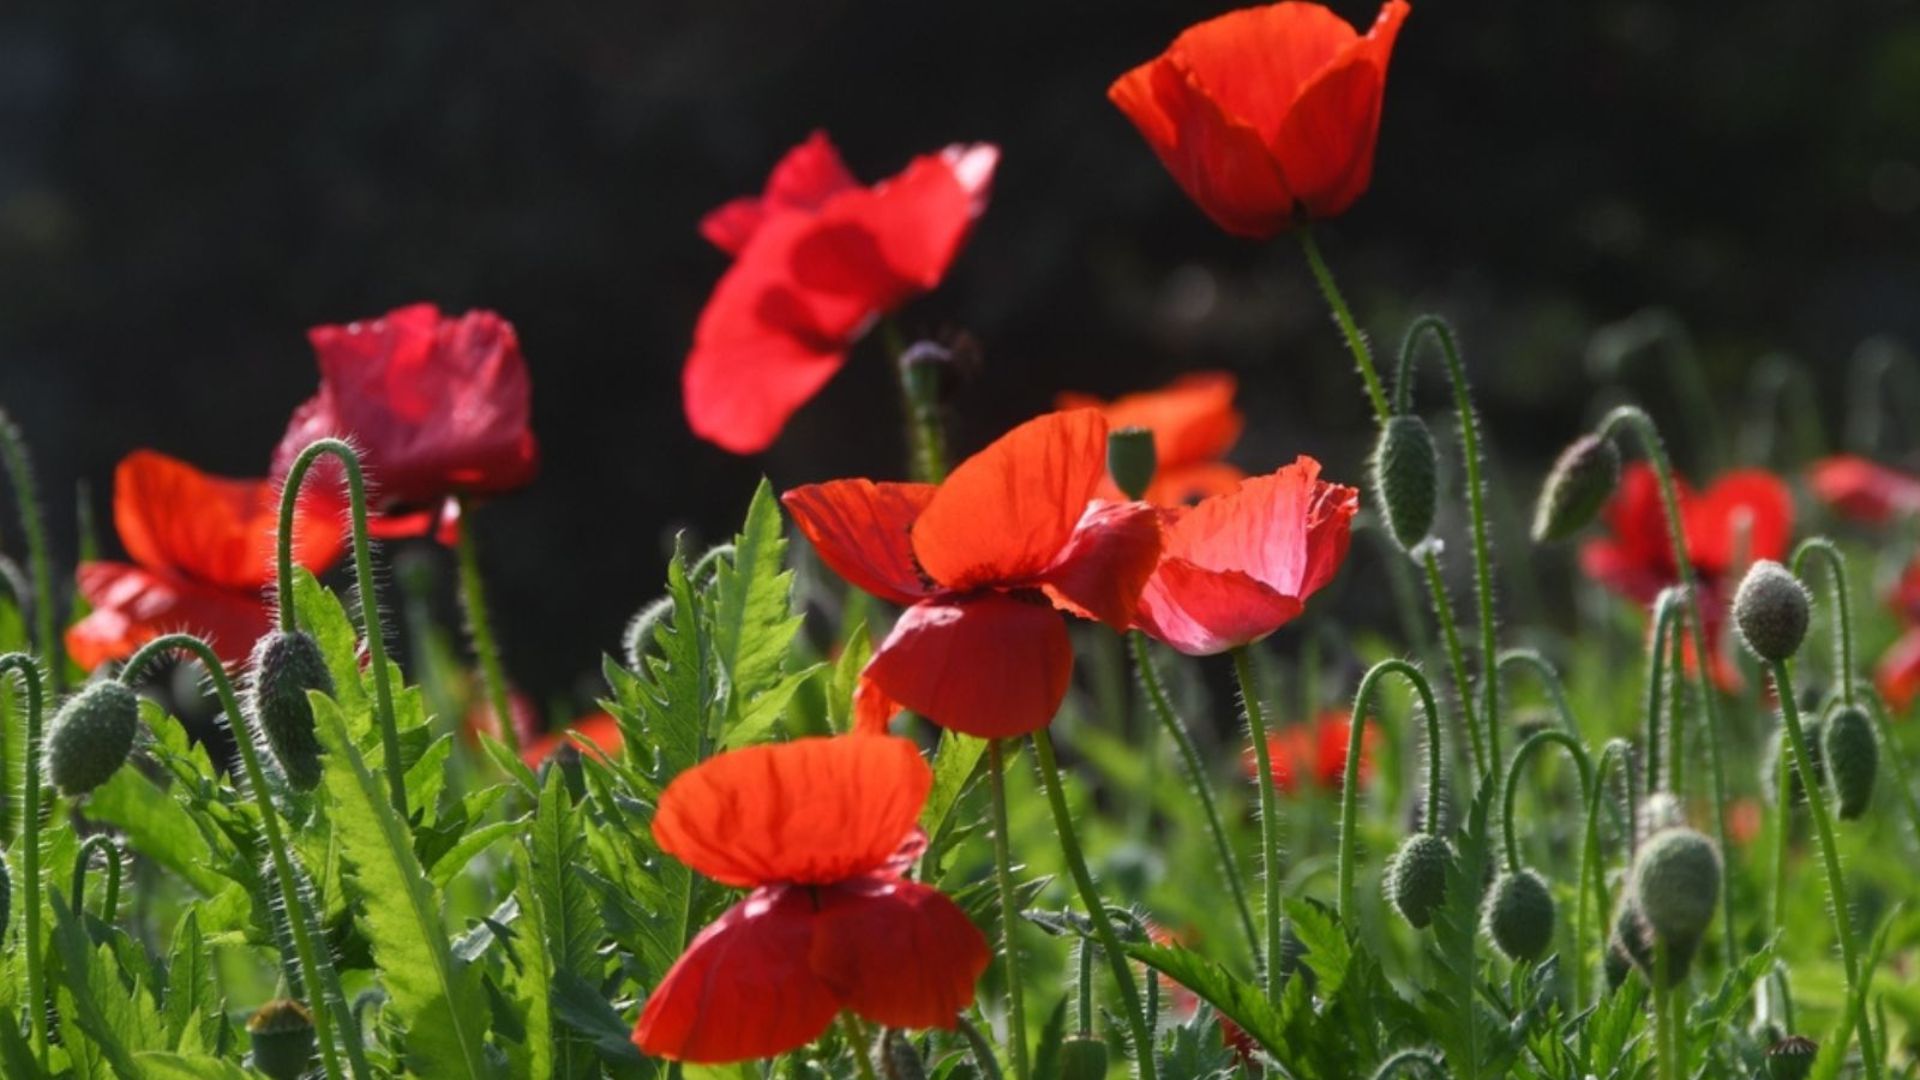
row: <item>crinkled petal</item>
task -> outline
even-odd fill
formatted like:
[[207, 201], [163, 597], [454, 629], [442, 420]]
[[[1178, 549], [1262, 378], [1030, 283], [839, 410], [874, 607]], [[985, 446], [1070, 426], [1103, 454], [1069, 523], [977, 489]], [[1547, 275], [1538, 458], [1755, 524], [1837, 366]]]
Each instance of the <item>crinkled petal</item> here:
[[973, 1002], [976, 984], [992, 958], [985, 937], [952, 900], [933, 888], [914, 882], [874, 877], [849, 882], [836, 889], [834, 899], [822, 907], [812, 945], [811, 963], [818, 976], [840, 996], [847, 1008], [885, 1027], [954, 1030], [957, 1016]]
[[1298, 616], [1305, 606], [1302, 598], [1283, 594], [1239, 570], [1211, 570], [1179, 558], [1164, 558], [1141, 594], [1137, 622], [1147, 634], [1188, 655], [1211, 655], [1263, 639]]
[[1045, 603], [989, 593], [971, 597], [925, 601], [908, 608], [870, 662], [865, 673], [887, 697], [944, 728], [984, 738], [1015, 737], [1046, 727], [1065, 696], [1071, 674], [1072, 649], [1063, 617]]
[[1062, 609], [1124, 631], [1133, 622], [1141, 591], [1157, 565], [1161, 550], [1161, 532], [1157, 510], [1142, 501], [1117, 503], [1097, 503], [1088, 509], [1057, 561], [1040, 577], [1042, 590]]
[[1177, 516], [1166, 532], [1166, 554], [1214, 571], [1239, 571], [1282, 595], [1304, 600], [1331, 579], [1343, 560], [1349, 543], [1351, 521], [1359, 503], [1356, 489], [1320, 480], [1318, 461], [1304, 456], [1270, 475], [1248, 478], [1232, 493], [1210, 498]]
[[861, 478], [798, 487], [782, 495], [782, 503], [824, 562], [850, 583], [882, 599], [905, 605], [924, 597], [929, 591], [916, 566], [910, 534], [914, 524], [935, 493], [932, 485], [904, 483], [875, 483]]

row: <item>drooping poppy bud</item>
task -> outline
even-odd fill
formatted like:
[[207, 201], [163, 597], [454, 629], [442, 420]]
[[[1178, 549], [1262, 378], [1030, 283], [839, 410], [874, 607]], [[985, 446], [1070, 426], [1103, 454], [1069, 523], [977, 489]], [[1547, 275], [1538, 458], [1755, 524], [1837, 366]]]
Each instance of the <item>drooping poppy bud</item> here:
[[252, 653], [249, 707], [289, 782], [296, 790], [311, 791], [322, 778], [321, 746], [315, 734], [315, 720], [307, 692], [316, 690], [331, 696], [335, 689], [331, 674], [315, 640], [305, 632], [273, 632], [259, 639]]
[[1572, 442], [1559, 456], [1545, 480], [1536, 508], [1531, 537], [1538, 543], [1558, 541], [1571, 536], [1593, 521], [1620, 483], [1621, 465], [1618, 449], [1611, 440], [1589, 433]]
[[1733, 605], [1736, 628], [1749, 649], [1764, 662], [1782, 662], [1792, 657], [1803, 642], [1809, 625], [1811, 600], [1806, 586], [1780, 563], [1762, 559], [1752, 565], [1738, 588]]
[[316, 1052], [316, 1040], [311, 1011], [300, 1002], [288, 999], [269, 1001], [251, 1016], [247, 1024], [254, 1068], [274, 1080], [297, 1080], [310, 1071]]
[[1827, 772], [1831, 779], [1837, 802], [1837, 815], [1844, 820], [1858, 819], [1870, 805], [1878, 766], [1879, 750], [1872, 724], [1863, 710], [1857, 707], [1844, 707], [1834, 713], [1826, 725], [1822, 741]]
[[1766, 1074], [1769, 1080], [1807, 1080], [1818, 1052], [1818, 1045], [1812, 1040], [1802, 1036], [1789, 1036], [1770, 1045], [1765, 1053]]
[[1130, 499], [1143, 499], [1153, 480], [1158, 468], [1157, 454], [1153, 432], [1146, 427], [1130, 426], [1109, 430], [1107, 456], [1108, 474], [1117, 487]]
[[1693, 829], [1679, 827], [1666, 829], [1649, 838], [1642, 847], [1633, 867], [1631, 888], [1634, 905], [1653, 934], [1671, 945], [1696, 942], [1711, 920], [1718, 897], [1721, 875], [1721, 856], [1711, 840]]
[[[1612, 982], [1614, 965], [1624, 963], [1631, 969], [1637, 969], [1651, 984], [1655, 975], [1654, 943], [1651, 929], [1630, 896], [1624, 899], [1617, 914], [1606, 960], [1610, 985], [1617, 988], [1618, 983]], [[1685, 979], [1699, 942], [1696, 938], [1685, 941], [1670, 941], [1666, 943], [1668, 967], [1667, 986], [1671, 988]], [[1624, 971], [1619, 978], [1624, 981]]]
[[65, 797], [86, 794], [108, 780], [126, 761], [131, 752], [139, 725], [138, 700], [132, 690], [116, 680], [104, 680], [92, 683], [71, 697], [58, 711], [49, 726], [45, 746], [46, 777]]
[[1530, 869], [1502, 874], [1495, 882], [1486, 902], [1484, 913], [1484, 926], [1489, 937], [1504, 955], [1514, 962], [1539, 960], [1552, 943], [1555, 906], [1546, 883]]
[[1430, 925], [1433, 913], [1444, 900], [1446, 891], [1446, 871], [1452, 857], [1451, 849], [1445, 840], [1431, 833], [1418, 833], [1405, 842], [1389, 864], [1385, 882], [1388, 898], [1412, 927], [1422, 929]]
[[1381, 501], [1383, 515], [1394, 539], [1404, 549], [1411, 549], [1425, 539], [1431, 530], [1437, 505], [1437, 453], [1430, 430], [1421, 418], [1411, 415], [1395, 415], [1382, 428], [1371, 462], [1374, 487]]
[[1103, 1080], [1108, 1074], [1108, 1048], [1103, 1040], [1091, 1036], [1076, 1036], [1065, 1039], [1060, 1045], [1060, 1080]]
[[[1800, 805], [1806, 800], [1805, 778], [1799, 769], [1783, 729], [1776, 729], [1771, 738], [1761, 777], [1763, 790], [1778, 805], [1780, 795], [1777, 782], [1778, 768], [1784, 754], [1788, 775], [1787, 806]], [[1827, 771], [1824, 764], [1824, 721], [1817, 717], [1803, 719], [1803, 732], [1813, 780], [1824, 791], [1827, 787]]]

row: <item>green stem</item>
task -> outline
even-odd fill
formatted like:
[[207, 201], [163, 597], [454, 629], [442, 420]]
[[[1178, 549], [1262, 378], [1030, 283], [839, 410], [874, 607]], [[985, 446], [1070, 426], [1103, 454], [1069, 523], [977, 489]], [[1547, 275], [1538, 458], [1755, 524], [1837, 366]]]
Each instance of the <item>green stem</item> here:
[[1846, 560], [1835, 544], [1823, 537], [1814, 537], [1804, 541], [1796, 548], [1791, 561], [1793, 575], [1804, 579], [1807, 562], [1816, 555], [1827, 563], [1830, 573], [1835, 610], [1835, 677], [1840, 686], [1843, 702], [1849, 709], [1856, 706], [1853, 639]]
[[1432, 1052], [1419, 1049], [1406, 1049], [1398, 1052], [1387, 1058], [1373, 1074], [1373, 1080], [1386, 1080], [1398, 1074], [1410, 1071], [1416, 1066], [1424, 1070], [1430, 1076], [1445, 1079], [1448, 1075], [1444, 1067]]
[[97, 852], [105, 852], [104, 866], [107, 873], [107, 888], [100, 918], [111, 923], [117, 910], [124, 850], [118, 838], [108, 833], [97, 833], [88, 837], [81, 847], [74, 863], [70, 890], [72, 910], [76, 915], [84, 913], [84, 891], [91, 860]]
[[1074, 952], [1077, 972], [1075, 985], [1077, 1032], [1082, 1037], [1090, 1037], [1093, 1032], [1095, 1015], [1093, 977], [1094, 957], [1097, 945], [1089, 939], [1082, 938]]
[[50, 551], [37, 484], [27, 444], [17, 426], [4, 410], [0, 410], [0, 455], [14, 487], [17, 510], [25, 535], [35, 595], [32, 606], [36, 647], [46, 666], [46, 676], [49, 694], [58, 695], [63, 688], [65, 663], [58, 629]]
[[1547, 729], [1531, 735], [1518, 747], [1505, 776], [1502, 809], [1502, 824], [1508, 872], [1519, 873], [1521, 865], [1514, 823], [1514, 805], [1518, 780], [1522, 767], [1531, 756], [1547, 745], [1556, 744], [1566, 749], [1576, 765], [1582, 787], [1582, 797], [1588, 808], [1588, 812], [1580, 866], [1576, 876], [1576, 897], [1574, 939], [1576, 958], [1575, 987], [1582, 994], [1585, 986], [1585, 947], [1588, 880], [1594, 866], [1592, 859], [1595, 845], [1598, 787], [1587, 751], [1577, 737], [1561, 730]]
[[[1586, 822], [1581, 859], [1583, 880], [1591, 877], [1593, 923], [1588, 923], [1588, 912], [1583, 908], [1576, 912], [1575, 943], [1575, 1013], [1583, 1012], [1591, 981], [1588, 977], [1591, 954], [1605, 949], [1604, 925], [1611, 906], [1607, 892], [1605, 867], [1600, 863], [1599, 844], [1599, 819], [1608, 777], [1608, 766], [1617, 760], [1625, 764], [1631, 752], [1631, 744], [1623, 739], [1613, 739], [1603, 746], [1595, 764], [1593, 783], [1587, 795]], [[1591, 924], [1603, 928], [1591, 952], [1586, 945], [1587, 929]]]
[[1788, 892], [1788, 868], [1790, 848], [1792, 812], [1791, 784], [1794, 775], [1790, 748], [1783, 745], [1774, 762], [1775, 818], [1774, 853], [1771, 905], [1769, 925], [1773, 936], [1778, 936], [1784, 929], [1786, 900]]
[[[257, 805], [305, 987], [310, 998], [320, 998], [325, 984], [306, 917], [305, 900], [298, 886], [277, 811], [274, 807], [256, 746], [257, 733], [248, 724], [220, 658], [204, 641], [187, 634], [171, 634], [156, 639], [141, 647], [125, 665], [120, 675], [121, 681], [131, 686], [145, 667], [161, 656], [184, 650], [200, 660], [211, 678], [243, 763], [247, 785]], [[314, 1000], [311, 1012], [326, 1075], [330, 1080], [339, 1080], [342, 1075], [333, 1029], [333, 1011], [325, 1001]], [[357, 1038], [351, 1027], [351, 1020], [344, 1017], [347, 1039]]]
[[1111, 967], [1131, 1030], [1140, 1080], [1155, 1080], [1157, 1075], [1152, 1028], [1143, 1011], [1138, 987], [1085, 860], [1065, 797], [1063, 784], [1049, 732], [1043, 728], [1032, 733], [1031, 738], [1065, 861], [1088, 914], [1096, 938]]
[[988, 744], [992, 803], [992, 820], [995, 869], [1001, 913], [1002, 947], [1008, 999], [1008, 1033], [1006, 1041], [1016, 1080], [1028, 1080], [1029, 1070], [1026, 1020], [1015, 930], [1020, 917], [1015, 894], [1010, 849], [1003, 741], [994, 738]]
[[1473, 768], [1477, 777], [1489, 775], [1492, 770], [1481, 731], [1472, 707], [1472, 692], [1450, 599], [1445, 586], [1435, 546], [1428, 544], [1422, 554], [1426, 580], [1442, 635], [1455, 690], [1455, 697], [1469, 737]]
[[382, 627], [379, 622], [377, 582], [373, 570], [368, 524], [368, 504], [363, 473], [358, 453], [344, 440], [329, 438], [315, 441], [299, 454], [287, 474], [281, 496], [277, 545], [277, 581], [280, 629], [285, 633], [298, 629], [293, 590], [293, 533], [299, 492], [312, 465], [323, 455], [334, 456], [342, 465], [348, 486], [356, 579], [363, 632], [374, 677], [376, 704], [391, 800], [402, 821], [409, 818], [401, 752]]
[[1194, 790], [1202, 806], [1217, 855], [1257, 967], [1261, 964], [1262, 951], [1260, 934], [1256, 926], [1236, 855], [1226, 832], [1206, 766], [1184, 722], [1173, 708], [1151, 659], [1147, 637], [1136, 629], [1130, 636], [1136, 667], [1151, 708], [1180, 752]]
[[462, 598], [474, 649], [480, 664], [489, 706], [495, 717], [500, 740], [517, 757], [520, 749], [519, 734], [513, 721], [507, 681], [497, 639], [493, 631], [468, 503], [462, 498], [459, 505], [460, 523], [456, 548]]
[[843, 1039], [847, 1042], [854, 1057], [860, 1080], [876, 1080], [876, 1073], [871, 1060], [872, 1047], [863, 1024], [851, 1013], [842, 1012], [839, 1016]]
[[1384, 425], [1391, 414], [1384, 387], [1376, 370], [1369, 347], [1345, 299], [1325, 261], [1311, 227], [1302, 227], [1297, 232], [1309, 266], [1333, 314], [1361, 376], [1378, 423]]
[[1662, 719], [1664, 711], [1664, 697], [1669, 675], [1668, 665], [1673, 624], [1679, 616], [1681, 596], [1677, 590], [1670, 588], [1661, 590], [1655, 601], [1652, 617], [1652, 638], [1649, 650], [1645, 708], [1647, 789], [1649, 795], [1661, 790]]
[[968, 1046], [977, 1070], [985, 1080], [1001, 1080], [1002, 1074], [991, 1045], [980, 1028], [971, 1021], [964, 1012], [955, 1017], [957, 1025]]
[[[896, 325], [889, 321], [884, 328], [887, 349], [892, 355], [901, 391], [911, 447], [911, 475], [919, 482], [937, 484], [945, 479], [947, 472], [947, 450], [945, 430], [940, 417], [940, 386], [947, 359], [945, 351], [930, 343], [907, 346]], [[914, 359], [913, 355], [922, 349], [938, 350], [941, 355], [937, 358]]]
[[1440, 795], [1442, 783], [1442, 752], [1439, 713], [1429, 682], [1416, 666], [1402, 659], [1393, 658], [1378, 662], [1362, 678], [1351, 713], [1349, 739], [1342, 786], [1337, 861], [1336, 913], [1349, 928], [1354, 914], [1355, 845], [1360, 761], [1362, 755], [1364, 726], [1368, 722], [1376, 692], [1387, 675], [1400, 675], [1414, 688], [1426, 717], [1428, 772], [1423, 831], [1431, 835], [1440, 835]]
[[1265, 986], [1269, 1001], [1279, 1002], [1284, 980], [1281, 961], [1282, 945], [1281, 859], [1278, 810], [1275, 794], [1268, 732], [1249, 647], [1242, 645], [1231, 651], [1256, 761], [1257, 775], [1255, 783], [1260, 811], [1264, 929]]
[[1672, 991], [1669, 985], [1669, 950], [1664, 940], [1655, 939], [1652, 943], [1654, 955], [1653, 1006], [1655, 1017], [1656, 1057], [1659, 1080], [1681, 1080], [1679, 1066], [1675, 1059], [1677, 1048], [1671, 1012]]
[[41, 800], [43, 793], [41, 739], [44, 701], [43, 674], [39, 663], [30, 655], [15, 652], [0, 656], [0, 679], [8, 672], [18, 674], [27, 696], [23, 772], [22, 876], [24, 880], [24, 925], [27, 995], [31, 1045], [36, 1061], [45, 1069], [47, 1046], [45, 972], [43, 952], [41, 843], [40, 836]]
[[1497, 667], [1503, 676], [1510, 668], [1527, 668], [1533, 671], [1546, 691], [1565, 730], [1572, 734], [1579, 735], [1579, 727], [1562, 679], [1557, 670], [1541, 653], [1532, 649], [1511, 649], [1500, 654]]

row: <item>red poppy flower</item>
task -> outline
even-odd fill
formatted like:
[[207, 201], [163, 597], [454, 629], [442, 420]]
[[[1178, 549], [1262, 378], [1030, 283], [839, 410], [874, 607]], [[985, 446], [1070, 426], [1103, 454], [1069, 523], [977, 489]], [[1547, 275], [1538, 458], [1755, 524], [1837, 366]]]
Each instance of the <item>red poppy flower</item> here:
[[[469, 682], [468, 705], [460, 731], [467, 745], [478, 748], [481, 734], [497, 739], [501, 738], [501, 729], [491, 705], [481, 678], [476, 674]], [[524, 750], [543, 736], [543, 721], [540, 708], [532, 698], [517, 688], [508, 689], [508, 710], [516, 737]], [[537, 758], [529, 764], [539, 763]]]
[[1253, 238], [1270, 238], [1301, 220], [1338, 216], [1364, 192], [1370, 181], [1390, 53], [1409, 6], [1400, 0], [1389, 0], [1365, 36], [1319, 3], [1286, 2], [1235, 11], [1190, 27], [1160, 56], [1128, 72], [1109, 87], [1109, 98], [1126, 114], [1188, 195], [1225, 231]]
[[[208, 475], [184, 462], [150, 450], [139, 450], [122, 460], [115, 473], [114, 524], [132, 563], [90, 562], [80, 566], [76, 582], [93, 611], [66, 632], [67, 650], [84, 669], [132, 655], [142, 644], [168, 632], [188, 630], [202, 635], [222, 658], [234, 663], [245, 658], [255, 641], [271, 627], [270, 611], [261, 590], [273, 581], [279, 492], [270, 481], [229, 479]], [[332, 504], [303, 497], [297, 506], [293, 554], [297, 563], [317, 573], [329, 568], [341, 552], [345, 527]]]
[[683, 374], [684, 406], [694, 433], [734, 453], [756, 453], [771, 444], [789, 417], [838, 371], [848, 350], [878, 316], [937, 286], [983, 208], [999, 154], [996, 146], [960, 143], [918, 158], [892, 179], [865, 188], [852, 179], [825, 134], [816, 132], [777, 166], [762, 197], [733, 200], [707, 216], [701, 227], [704, 236], [737, 259], [719, 282], [700, 318]]
[[1359, 497], [1356, 489], [1319, 480], [1320, 463], [1304, 455], [1275, 473], [1245, 480], [1233, 492], [1204, 499], [1194, 507], [1162, 510], [1165, 527], [1164, 555], [1140, 597], [1138, 625], [1150, 635], [1189, 655], [1209, 655], [1265, 638], [1302, 612], [1306, 599], [1332, 579], [1345, 557]]
[[632, 1039], [643, 1053], [672, 1060], [712, 1064], [773, 1056], [813, 1042], [843, 1008], [887, 1027], [954, 1029], [991, 957], [985, 937], [953, 902], [935, 889], [901, 877], [926, 842], [915, 823], [932, 784], [932, 773], [911, 741], [884, 735], [805, 739], [725, 753], [676, 777], [661, 796], [652, 831], [661, 848], [720, 884], [753, 890], [697, 937], [648, 998]]
[[[274, 457], [273, 476], [283, 478], [297, 456], [316, 439], [335, 436], [350, 439], [359, 449], [382, 520], [377, 531], [387, 536], [422, 535], [434, 530], [445, 541], [457, 520], [446, 505], [453, 496], [498, 494], [525, 486], [538, 471], [538, 449], [530, 424], [530, 381], [513, 326], [496, 314], [482, 309], [447, 318], [433, 303], [402, 307], [372, 321], [314, 327], [309, 332], [322, 377], [319, 393], [296, 410]], [[338, 469], [330, 461], [315, 466], [333, 481], [314, 483], [317, 490], [338, 491]]]
[[[1219, 460], [1238, 441], [1245, 419], [1234, 405], [1236, 379], [1225, 371], [1187, 374], [1161, 389], [1126, 395], [1107, 403], [1085, 394], [1063, 393], [1056, 400], [1060, 409], [1094, 407], [1102, 410], [1111, 429], [1138, 427], [1153, 432], [1157, 469], [1144, 500], [1159, 506], [1181, 506], [1234, 489], [1245, 476], [1240, 469]], [[1101, 497], [1117, 500], [1126, 498], [1110, 480], [1102, 487]]]
[[1905, 713], [1920, 694], [1920, 559], [1908, 564], [1888, 598], [1889, 605], [1907, 628], [1882, 656], [1876, 668], [1876, 685], [1888, 708], [1896, 714]]
[[580, 747], [580, 741], [572, 736], [578, 735], [600, 753], [609, 756], [620, 753], [623, 745], [623, 734], [613, 717], [604, 713], [595, 713], [581, 719], [568, 728], [543, 734], [528, 740], [522, 748], [522, 760], [531, 767], [536, 767], [565, 749]]
[[[1324, 711], [1312, 723], [1291, 725], [1269, 733], [1268, 741], [1270, 776], [1277, 790], [1286, 795], [1296, 794], [1305, 781], [1324, 791], [1337, 792], [1343, 786], [1351, 731], [1350, 713], [1337, 709]], [[1363, 729], [1359, 779], [1363, 789], [1371, 781], [1377, 732], [1371, 725]], [[1249, 778], [1258, 777], [1257, 758], [1250, 748], [1243, 754], [1242, 764]]]
[[864, 669], [870, 695], [881, 695], [945, 728], [988, 738], [1019, 736], [1045, 726], [1060, 706], [1071, 676], [1072, 652], [1062, 611], [1124, 629], [1133, 621], [1139, 593], [1160, 555], [1160, 533], [1154, 510], [1143, 503], [1106, 503], [1093, 499], [1105, 474], [1106, 422], [1095, 409], [1053, 413], [1025, 423], [963, 463], [940, 486], [844, 480], [793, 489], [782, 500], [823, 560], [848, 582], [907, 609]]
[[1897, 517], [1920, 513], [1920, 478], [1854, 455], [1839, 455], [1817, 461], [1809, 470], [1809, 482], [1816, 497], [1844, 516], [1870, 524], [1883, 524]]
[[[1793, 527], [1792, 493], [1776, 475], [1756, 468], [1726, 472], [1704, 492], [1694, 492], [1683, 478], [1675, 478], [1683, 530], [1700, 592], [1699, 599], [1715, 679], [1723, 688], [1737, 686], [1739, 677], [1719, 646], [1734, 575], [1755, 560], [1786, 558]], [[1603, 512], [1612, 536], [1587, 542], [1579, 553], [1583, 570], [1609, 588], [1641, 604], [1651, 603], [1663, 588], [1679, 583], [1656, 475], [1646, 462], [1634, 462], [1623, 471], [1621, 483]]]

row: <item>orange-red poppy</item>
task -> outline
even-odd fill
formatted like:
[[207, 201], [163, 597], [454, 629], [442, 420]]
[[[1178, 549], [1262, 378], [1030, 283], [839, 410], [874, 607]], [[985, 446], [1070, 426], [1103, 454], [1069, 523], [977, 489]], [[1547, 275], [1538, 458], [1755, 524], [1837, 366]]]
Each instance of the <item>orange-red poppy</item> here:
[[683, 399], [689, 423], [695, 434], [734, 453], [756, 453], [772, 443], [789, 417], [838, 371], [848, 351], [880, 315], [937, 286], [985, 205], [999, 150], [988, 144], [957, 144], [915, 159], [897, 176], [869, 187], [856, 183], [824, 133], [816, 132], [778, 164], [763, 195], [730, 201], [703, 219], [702, 233], [736, 260], [720, 280], [700, 318], [683, 372]]
[[863, 727], [897, 703], [946, 728], [982, 737], [1013, 737], [1047, 725], [1068, 689], [1073, 656], [1062, 611], [1124, 629], [1133, 622], [1141, 588], [1159, 559], [1160, 533], [1154, 509], [1143, 503], [1107, 503], [1094, 498], [1105, 474], [1106, 422], [1097, 410], [1083, 409], [1045, 415], [1023, 424], [962, 464], [940, 486], [844, 480], [793, 489], [782, 501], [825, 562], [849, 582], [882, 599], [909, 606], [864, 670]]
[[[1227, 372], [1203, 372], [1184, 375], [1161, 389], [1125, 395], [1109, 402], [1086, 394], [1060, 393], [1055, 404], [1062, 409], [1092, 407], [1101, 409], [1111, 429], [1142, 427], [1153, 433], [1157, 468], [1144, 499], [1158, 506], [1181, 506], [1234, 489], [1246, 474], [1220, 459], [1234, 446], [1244, 426], [1244, 417], [1234, 404], [1236, 379]], [[1102, 497], [1118, 500], [1125, 497], [1110, 480], [1102, 487]]]
[[[1270, 777], [1277, 791], [1289, 795], [1299, 792], [1305, 783], [1324, 791], [1337, 792], [1343, 785], [1351, 734], [1350, 713], [1342, 709], [1331, 709], [1323, 712], [1310, 723], [1291, 725], [1269, 733], [1268, 740]], [[1362, 789], [1371, 781], [1373, 767], [1372, 753], [1377, 741], [1377, 731], [1370, 725], [1363, 729], [1358, 777]], [[1242, 755], [1242, 765], [1250, 779], [1258, 776], [1257, 759], [1250, 748]]]
[[1307, 599], [1334, 577], [1347, 552], [1352, 518], [1358, 507], [1357, 489], [1320, 480], [1318, 461], [1304, 456], [1273, 473], [1245, 480], [1231, 492], [1210, 497], [1192, 507], [1162, 510], [1165, 534], [1163, 557], [1141, 594], [1137, 624], [1150, 635], [1188, 655], [1209, 655], [1262, 639], [1300, 614]]
[[[580, 739], [584, 739], [590, 750], [608, 756], [618, 754], [623, 746], [623, 734], [614, 718], [606, 713], [594, 713], [577, 721], [567, 728], [542, 734], [527, 740], [522, 749], [522, 760], [531, 767], [536, 767], [566, 749], [580, 747]], [[488, 709], [486, 716], [491, 720], [491, 713]]]
[[843, 1009], [887, 1027], [954, 1029], [991, 957], [985, 937], [948, 897], [901, 875], [926, 844], [916, 821], [932, 784], [932, 773], [911, 741], [886, 735], [804, 739], [728, 752], [678, 776], [661, 796], [652, 831], [661, 848], [713, 881], [753, 891], [698, 936], [649, 996], [632, 1038], [642, 1053], [675, 1061], [718, 1063], [774, 1056], [813, 1042]]
[[[185, 630], [201, 634], [224, 660], [238, 662], [270, 627], [270, 610], [261, 591], [273, 580], [279, 489], [267, 480], [230, 479], [209, 475], [178, 459], [150, 450], [139, 450], [122, 459], [115, 473], [114, 522], [131, 563], [89, 562], [79, 568], [76, 583], [93, 610], [65, 634], [68, 651], [84, 669], [129, 656], [143, 644], [170, 631]], [[296, 508], [293, 554], [297, 563], [319, 573], [331, 566], [343, 549], [344, 527], [336, 508], [325, 500], [302, 497]]]
[[1389, 59], [1408, 4], [1389, 0], [1364, 36], [1320, 3], [1285, 2], [1235, 11], [1189, 27], [1160, 56], [1128, 72], [1109, 87], [1109, 98], [1126, 114], [1188, 195], [1225, 231], [1246, 237], [1269, 238], [1301, 221], [1338, 216], [1364, 192], [1370, 181]]
[[1880, 658], [1875, 671], [1876, 686], [1891, 712], [1904, 714], [1920, 694], [1920, 558], [1907, 565], [1887, 599], [1890, 607], [1907, 628]]
[[1855, 455], [1837, 455], [1814, 462], [1807, 475], [1815, 496], [1843, 516], [1870, 524], [1882, 524], [1895, 518], [1920, 513], [1920, 478]]

